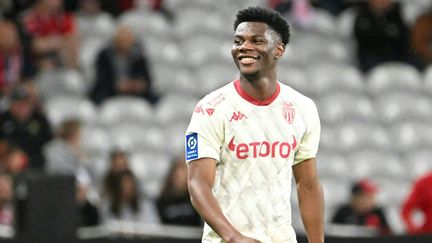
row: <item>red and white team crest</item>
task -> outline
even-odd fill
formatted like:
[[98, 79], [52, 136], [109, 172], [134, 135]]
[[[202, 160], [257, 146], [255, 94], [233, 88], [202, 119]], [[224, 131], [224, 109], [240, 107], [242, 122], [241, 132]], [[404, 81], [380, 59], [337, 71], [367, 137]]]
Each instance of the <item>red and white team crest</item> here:
[[283, 105], [283, 115], [286, 121], [290, 124], [294, 121], [295, 117], [295, 110], [293, 104], [290, 102], [285, 102]]

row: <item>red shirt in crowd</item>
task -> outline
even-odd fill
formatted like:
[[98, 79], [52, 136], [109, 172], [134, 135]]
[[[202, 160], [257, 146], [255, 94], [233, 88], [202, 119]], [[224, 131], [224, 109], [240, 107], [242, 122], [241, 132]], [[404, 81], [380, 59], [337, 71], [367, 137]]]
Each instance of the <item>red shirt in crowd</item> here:
[[[415, 182], [412, 190], [408, 198], [404, 203], [402, 210], [402, 216], [405, 223], [407, 227], [408, 233], [413, 234], [417, 234], [432, 233], [432, 171], [426, 175], [420, 178]], [[413, 222], [412, 215], [414, 210], [419, 210], [423, 215], [424, 221], [421, 225], [417, 225]]]
[[71, 34], [75, 32], [75, 25], [74, 16], [69, 13], [61, 13], [47, 16], [43, 16], [35, 12], [29, 12], [29, 14], [24, 17], [24, 26], [27, 32], [34, 37], [44, 37], [52, 35], [64, 35]]

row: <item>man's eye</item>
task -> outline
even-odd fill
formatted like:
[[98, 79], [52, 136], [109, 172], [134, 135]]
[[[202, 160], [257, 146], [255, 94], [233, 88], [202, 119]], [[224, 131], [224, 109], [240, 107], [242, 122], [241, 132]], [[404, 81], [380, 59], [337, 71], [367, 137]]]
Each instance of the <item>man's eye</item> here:
[[234, 40], [234, 44], [238, 45], [242, 44], [242, 41], [240, 40]]
[[265, 42], [262, 40], [255, 40], [254, 43], [258, 44], [262, 44]]

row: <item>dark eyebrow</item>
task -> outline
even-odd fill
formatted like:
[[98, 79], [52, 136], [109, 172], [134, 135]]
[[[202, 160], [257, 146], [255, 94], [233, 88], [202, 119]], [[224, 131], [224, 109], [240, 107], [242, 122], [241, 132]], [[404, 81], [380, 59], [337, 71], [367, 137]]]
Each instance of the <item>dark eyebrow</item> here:
[[[265, 39], [265, 35], [253, 35], [252, 38], [260, 37], [264, 37]], [[240, 35], [236, 34], [235, 37], [238, 38], [243, 38], [244, 36], [245, 35]]]

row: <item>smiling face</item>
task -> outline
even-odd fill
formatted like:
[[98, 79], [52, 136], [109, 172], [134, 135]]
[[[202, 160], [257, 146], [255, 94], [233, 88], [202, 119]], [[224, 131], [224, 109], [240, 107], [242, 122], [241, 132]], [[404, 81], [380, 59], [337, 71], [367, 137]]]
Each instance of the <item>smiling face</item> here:
[[248, 79], [253, 79], [271, 75], [273, 71], [276, 72], [276, 68], [277, 59], [283, 55], [284, 51], [284, 47], [275, 31], [269, 28], [267, 24], [259, 22], [244, 22], [239, 24], [236, 30], [234, 40], [234, 44], [231, 51], [234, 60], [242, 76]]

